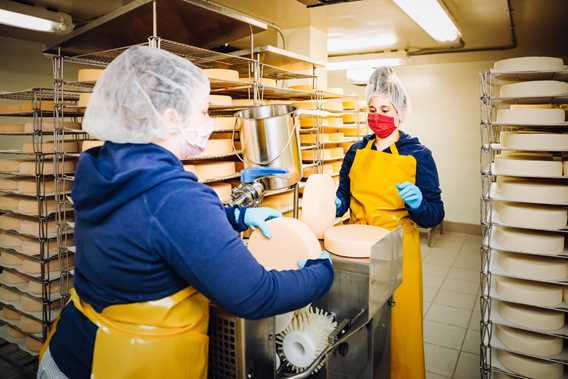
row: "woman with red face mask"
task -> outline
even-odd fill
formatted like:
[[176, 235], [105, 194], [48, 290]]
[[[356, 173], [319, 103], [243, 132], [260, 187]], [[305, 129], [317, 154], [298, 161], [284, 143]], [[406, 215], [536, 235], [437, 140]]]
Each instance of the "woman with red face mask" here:
[[403, 230], [403, 280], [401, 286], [395, 291], [392, 315], [391, 352], [391, 379], [421, 379], [425, 377], [423, 341], [422, 308], [422, 275], [418, 226], [431, 227], [438, 225], [444, 219], [444, 209], [436, 166], [430, 150], [420, 143], [418, 139], [410, 136], [399, 129], [400, 124], [406, 119], [409, 103], [408, 96], [392, 68], [382, 67], [376, 69], [370, 78], [366, 88], [366, 97], [369, 109], [368, 124], [373, 133], [351, 146], [345, 157], [340, 174], [340, 182], [336, 198], [337, 215], [341, 217], [349, 208], [352, 223], [365, 224], [391, 229], [402, 226]]

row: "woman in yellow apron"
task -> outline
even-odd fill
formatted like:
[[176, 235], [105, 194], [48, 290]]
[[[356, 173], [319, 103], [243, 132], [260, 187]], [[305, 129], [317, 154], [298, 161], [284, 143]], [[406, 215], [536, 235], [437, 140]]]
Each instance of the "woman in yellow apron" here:
[[403, 87], [391, 68], [383, 67], [376, 70], [370, 78], [365, 92], [369, 107], [368, 124], [373, 133], [351, 146], [345, 157], [341, 170], [336, 202], [338, 217], [350, 209], [352, 223], [365, 224], [391, 229], [403, 225], [403, 282], [395, 292], [392, 316], [391, 356], [391, 379], [419, 379], [425, 377], [423, 342], [422, 304], [422, 275], [418, 226], [433, 227], [443, 220], [444, 210], [436, 167], [430, 151], [415, 138], [397, 129], [408, 111], [408, 97]]
[[268, 272], [256, 262], [243, 243], [238, 232], [254, 226], [270, 237], [265, 221], [281, 214], [268, 208], [252, 208], [224, 207], [213, 189], [199, 182], [195, 174], [185, 170], [182, 161], [202, 153], [212, 129], [212, 120], [208, 115], [209, 81], [202, 71], [187, 60], [162, 50], [146, 47], [135, 47], [124, 52], [109, 65], [97, 82], [83, 121], [83, 130], [106, 143], [82, 153], [77, 166], [72, 191], [75, 219], [74, 241], [76, 246], [74, 286], [69, 301], [52, 327], [41, 354], [38, 378], [143, 379], [147, 378], [188, 379], [203, 379], [207, 378], [209, 299], [235, 315], [248, 318], [262, 318], [298, 309], [316, 300], [328, 290], [333, 280], [333, 270], [329, 259], [310, 260], [299, 270]]

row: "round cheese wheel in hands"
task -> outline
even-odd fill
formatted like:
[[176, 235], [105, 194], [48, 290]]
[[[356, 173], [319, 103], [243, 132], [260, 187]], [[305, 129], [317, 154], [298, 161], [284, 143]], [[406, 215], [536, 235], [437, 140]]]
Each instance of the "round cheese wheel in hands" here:
[[321, 248], [318, 240], [310, 228], [305, 224], [299, 220], [287, 217], [281, 217], [266, 222], [272, 234], [272, 238], [266, 238], [258, 228], [252, 233], [248, 243], [248, 249], [258, 262], [268, 270], [285, 270], [298, 269], [298, 261], [304, 259], [317, 259], [321, 253]]
[[352, 225], [341, 225], [330, 228], [325, 231], [324, 240], [324, 245], [326, 249], [333, 254], [346, 257], [357, 258], [370, 258], [372, 247], [389, 233], [388, 229], [367, 225], [350, 224]]
[[333, 225], [335, 221], [336, 207], [335, 203], [336, 195], [336, 186], [332, 176], [325, 174], [311, 174], [307, 180], [303, 195], [302, 212], [300, 220], [310, 227], [316, 237], [322, 239], [325, 231]]

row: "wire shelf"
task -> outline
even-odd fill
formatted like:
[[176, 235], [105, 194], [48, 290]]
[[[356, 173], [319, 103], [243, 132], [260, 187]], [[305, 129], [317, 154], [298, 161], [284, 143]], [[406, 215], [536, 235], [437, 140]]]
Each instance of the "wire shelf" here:
[[[38, 88], [40, 87], [23, 90], [15, 91], [4, 91], [0, 92], [0, 99], [11, 100], [40, 100], [53, 101], [54, 97], [54, 90], [49, 88]], [[64, 93], [63, 96], [64, 96], [63, 100], [68, 101], [77, 101], [80, 97], [76, 94], [68, 93]]]

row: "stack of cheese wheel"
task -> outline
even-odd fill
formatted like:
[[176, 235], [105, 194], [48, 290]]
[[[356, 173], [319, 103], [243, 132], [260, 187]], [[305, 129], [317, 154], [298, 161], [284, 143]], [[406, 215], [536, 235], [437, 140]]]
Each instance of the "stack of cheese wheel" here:
[[199, 181], [205, 182], [217, 179], [225, 178], [236, 174], [236, 163], [232, 161], [212, 161], [210, 162], [200, 162], [195, 164], [189, 165], [184, 165], [185, 170], [193, 172], [197, 176]]
[[230, 96], [220, 95], [210, 95], [209, 98], [209, 105], [212, 106], [222, 107], [225, 106], [229, 106], [233, 105], [232, 99]]
[[220, 131], [227, 131], [238, 130], [238, 124], [235, 117], [214, 117], [213, 120], [214, 122], [213, 131], [217, 132]]

